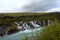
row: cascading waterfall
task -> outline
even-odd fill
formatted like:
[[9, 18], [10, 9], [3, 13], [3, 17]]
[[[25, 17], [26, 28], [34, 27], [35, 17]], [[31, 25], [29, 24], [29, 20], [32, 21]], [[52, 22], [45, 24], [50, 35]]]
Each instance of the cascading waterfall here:
[[52, 24], [54, 22], [49, 20], [48, 21], [48, 25]]
[[29, 27], [26, 23], [26, 27], [27, 29], [31, 29], [30, 26]]
[[52, 24], [51, 23], [49, 19], [48, 21], [48, 25]]
[[36, 24], [36, 21], [30, 21], [30, 22], [34, 27], [38, 27], [40, 26]]
[[[39, 21], [29, 21], [29, 22], [24, 22], [23, 24], [21, 21], [19, 24], [18, 22], [15, 22], [16, 25], [16, 24], [18, 29], [21, 30], [21, 31], [18, 32], [10, 35], [7, 35], [7, 32], [6, 32], [6, 36], [3, 36], [2, 38], [0, 38], [1, 40], [22, 40], [25, 34], [28, 36], [32, 36], [32, 34], [31, 34], [33, 32], [34, 35], [36, 31], [41, 31], [42, 27], [41, 27], [41, 24], [43, 23], [43, 27], [45, 24], [46, 21], [44, 20], [44, 21], [40, 22]], [[49, 25], [54, 22], [53, 21], [47, 20], [47, 23], [49, 23], [47, 25]], [[30, 25], [32, 25], [32, 28], [34, 26], [33, 30], [32, 30]], [[22, 29], [24, 29], [24, 31], [22, 31]], [[22, 26], [21, 23], [22, 23]], [[40, 27], [38, 28], [38, 27]], [[29, 23], [30, 23], [30, 24]], [[29, 24], [29, 25], [28, 25]]]
[[[47, 21], [43, 20], [41, 21], [43, 22], [31, 21], [27, 22], [29, 23], [25, 22], [21, 25], [19, 24], [21, 23], [15, 22], [16, 25], [17, 23], [17, 27], [19, 30], [22, 29], [28, 30], [32, 28], [27, 24], [30, 23], [33, 27], [34, 25], [34, 28], [40, 27], [42, 23], [43, 25], [41, 26], [44, 26], [47, 24], [45, 22]], [[47, 22], [48, 24], [47, 25], [49, 25], [54, 22], [52, 20], [51, 22], [48, 18]]]
[[45, 26], [45, 20], [43, 20], [43, 26]]
[[21, 27], [20, 24], [16, 22], [14, 23], [18, 26], [17, 27], [19, 30], [22, 29], [22, 25]]
[[38, 21], [34, 21], [34, 25], [37, 27], [39, 27], [41, 26], [36, 23]]
[[9, 32], [6, 32], [6, 37], [8, 33]]
[[26, 23], [26, 21], [23, 25], [24, 29], [27, 30], [28, 30], [28, 26], [29, 27]]

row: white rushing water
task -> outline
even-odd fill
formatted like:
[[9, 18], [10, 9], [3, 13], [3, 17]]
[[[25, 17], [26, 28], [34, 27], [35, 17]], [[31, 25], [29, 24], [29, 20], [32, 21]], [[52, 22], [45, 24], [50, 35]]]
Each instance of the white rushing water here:
[[[23, 40], [23, 37], [26, 35], [29, 37], [32, 37], [32, 32], [34, 36], [38, 30], [39, 34], [40, 33], [42, 28], [44, 28], [36, 23], [38, 21], [28, 21], [30, 22], [25, 22], [21, 25], [20, 23], [16, 22], [14, 23], [18, 26], [17, 27], [20, 31], [16, 33], [8, 35], [6, 35], [2, 37], [0, 37], [0, 40]], [[29, 27], [30, 24], [34, 26], [31, 27], [35, 26], [34, 27], [32, 30], [30, 26]], [[52, 22], [48, 20], [47, 22], [48, 22], [47, 26], [48, 25], [52, 24], [49, 22]], [[45, 25], [45, 21], [43, 21], [44, 26]], [[22, 28], [26, 30], [21, 30], [19, 29], [23, 29]], [[27, 24], [30, 23], [29, 25]], [[40, 21], [39, 23], [41, 23]], [[29, 38], [29, 39], [30, 39], [31, 38]]]
[[22, 40], [24, 36], [25, 35], [32, 36], [31, 33], [33, 33], [33, 34], [37, 31], [41, 30], [43, 28], [35, 28], [37, 29], [26, 30], [17, 32], [17, 33], [5, 36], [1, 37], [0, 40]]

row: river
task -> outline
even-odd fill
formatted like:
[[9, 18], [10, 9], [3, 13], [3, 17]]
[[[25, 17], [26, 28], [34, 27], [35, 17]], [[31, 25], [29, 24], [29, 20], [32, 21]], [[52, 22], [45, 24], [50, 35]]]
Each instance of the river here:
[[43, 28], [41, 26], [40, 28], [36, 28], [28, 30], [20, 31], [16, 33], [10, 35], [6, 35], [2, 37], [0, 37], [0, 40], [23, 40], [23, 38], [26, 34], [28, 36], [32, 36], [31, 32], [32, 33], [35, 34], [35, 32], [39, 31]]

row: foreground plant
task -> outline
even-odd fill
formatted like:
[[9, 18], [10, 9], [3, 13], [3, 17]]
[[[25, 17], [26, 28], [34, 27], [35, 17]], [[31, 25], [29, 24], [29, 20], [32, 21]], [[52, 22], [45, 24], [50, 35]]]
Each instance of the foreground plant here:
[[46, 27], [48, 28], [43, 29], [41, 33], [40, 34], [40, 40], [60, 40], [60, 23], [54, 23], [53, 25]]

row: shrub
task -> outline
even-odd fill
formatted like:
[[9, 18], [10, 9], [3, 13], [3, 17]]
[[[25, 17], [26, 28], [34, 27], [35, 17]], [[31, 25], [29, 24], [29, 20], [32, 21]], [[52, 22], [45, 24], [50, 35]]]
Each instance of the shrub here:
[[[47, 28], [43, 28], [41, 32], [39, 33], [41, 34], [36, 34], [35, 38], [34, 36], [35, 40], [60, 40], [60, 23], [55, 23], [51, 25], [46, 27]], [[29, 37], [25, 36], [24, 40], [28, 40], [28, 38]], [[33, 35], [32, 34], [32, 36], [33, 36]], [[33, 38], [33, 40], [34, 40], [34, 39]]]
[[42, 32], [40, 34], [40, 40], [60, 40], [60, 23], [54, 23], [54, 24], [49, 26], [42, 30]]
[[23, 38], [23, 40], [28, 40], [28, 36], [25, 35]]

